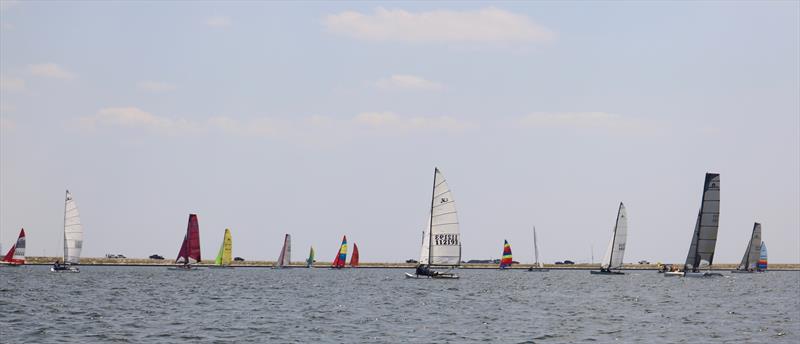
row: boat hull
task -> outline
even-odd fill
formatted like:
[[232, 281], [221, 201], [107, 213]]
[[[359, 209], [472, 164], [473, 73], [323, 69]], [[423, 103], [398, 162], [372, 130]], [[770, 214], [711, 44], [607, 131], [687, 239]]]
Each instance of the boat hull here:
[[196, 267], [192, 267], [186, 266], [188, 267], [180, 266], [175, 266], [171, 267], [168, 267], [167, 270], [172, 271], [196, 271], [200, 270], [200, 269]]
[[597, 271], [594, 270], [590, 271], [590, 274], [595, 275], [623, 275], [626, 273], [619, 271]]
[[454, 274], [448, 273], [442, 273], [432, 276], [423, 275], [419, 275], [407, 273], [405, 273], [405, 277], [407, 278], [416, 279], [459, 279], [459, 276]]
[[551, 270], [547, 268], [528, 268], [527, 271], [532, 272], [548, 272]]
[[732, 270], [729, 272], [734, 273], [762, 273], [766, 271], [761, 271], [753, 270], [755, 271], [738, 270]]
[[683, 277], [690, 277], [694, 278], [699, 277], [720, 277], [724, 276], [720, 273], [712, 272], [684, 272]]
[[211, 265], [213, 266], [208, 266], [209, 268], [214, 269], [232, 269], [235, 267], [229, 266], [225, 266]]
[[61, 268], [57, 269], [53, 267], [51, 267], [50, 270], [51, 272], [64, 273], [78, 273], [81, 271], [76, 267], [71, 267]]
[[666, 271], [668, 272], [663, 272], [664, 277], [680, 277], [684, 276], [684, 273], [680, 271]]

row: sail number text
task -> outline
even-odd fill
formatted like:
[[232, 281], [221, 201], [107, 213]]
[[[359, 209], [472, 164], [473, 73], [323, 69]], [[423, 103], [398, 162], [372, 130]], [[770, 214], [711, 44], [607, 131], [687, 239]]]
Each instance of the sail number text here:
[[434, 245], [441, 246], [459, 246], [459, 241], [458, 234], [438, 234], [434, 235]]

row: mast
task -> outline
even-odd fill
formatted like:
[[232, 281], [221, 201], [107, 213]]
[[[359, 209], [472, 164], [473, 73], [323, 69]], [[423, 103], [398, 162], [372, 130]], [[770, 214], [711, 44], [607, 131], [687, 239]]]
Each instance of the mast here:
[[429, 226], [429, 236], [428, 259], [428, 266], [431, 266], [432, 249], [433, 237], [432, 231], [433, 219], [433, 211], [435, 194], [436, 182], [436, 175], [438, 171], [438, 167], [435, 167], [431, 197], [430, 213]]
[[67, 203], [69, 199], [69, 193], [68, 188], [65, 192], [64, 218], [63, 225], [62, 237], [63, 239], [62, 243], [63, 245], [63, 258], [62, 262], [66, 265], [67, 255], [67, 246], [66, 231]]

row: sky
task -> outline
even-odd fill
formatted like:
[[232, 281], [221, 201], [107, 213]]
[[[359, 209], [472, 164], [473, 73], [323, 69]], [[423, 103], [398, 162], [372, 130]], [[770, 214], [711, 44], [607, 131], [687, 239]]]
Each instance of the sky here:
[[755, 221], [762, 223], [771, 263], [799, 263], [800, 259], [800, 5], [797, 1], [601, 2], [99, 2], [0, 1], [0, 240], [5, 251], [25, 227], [28, 256], [61, 254], [65, 189], [73, 192], [84, 228], [84, 258], [112, 253], [141, 258], [157, 253], [169, 258], [176, 256], [191, 212], [199, 216], [203, 258], [215, 257], [226, 227], [232, 230], [234, 255], [250, 260], [276, 260], [286, 232], [292, 235], [293, 260], [301, 261], [313, 244], [319, 261], [333, 260], [343, 234], [357, 244], [364, 263], [418, 259], [421, 233], [427, 220], [434, 167], [439, 167], [449, 182], [459, 212], [463, 259], [499, 259], [506, 238], [519, 262], [533, 261], [532, 226], [536, 226], [542, 260], [599, 261], [612, 232], [619, 202], [624, 202], [630, 220], [625, 262], [642, 260], [683, 263], [689, 248], [706, 172], [721, 173], [721, 210], [715, 264], [740, 261]]

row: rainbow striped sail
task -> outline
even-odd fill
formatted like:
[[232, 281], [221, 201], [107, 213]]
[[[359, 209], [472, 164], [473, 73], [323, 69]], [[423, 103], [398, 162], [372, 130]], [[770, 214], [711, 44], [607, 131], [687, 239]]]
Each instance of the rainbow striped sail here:
[[344, 267], [346, 263], [347, 249], [347, 242], [346, 235], [344, 235], [342, 240], [340, 248], [336, 257], [332, 264], [333, 269], [334, 268], [342, 268]]
[[507, 241], [508, 240], [504, 240], [503, 254], [500, 263], [500, 269], [504, 269], [510, 267], [512, 264], [512, 253], [510, 245]]
[[760, 271], [766, 271], [768, 266], [767, 253], [767, 249], [766, 245], [764, 241], [761, 242], [760, 250], [760, 254], [759, 259], [757, 265], [757, 269]]

